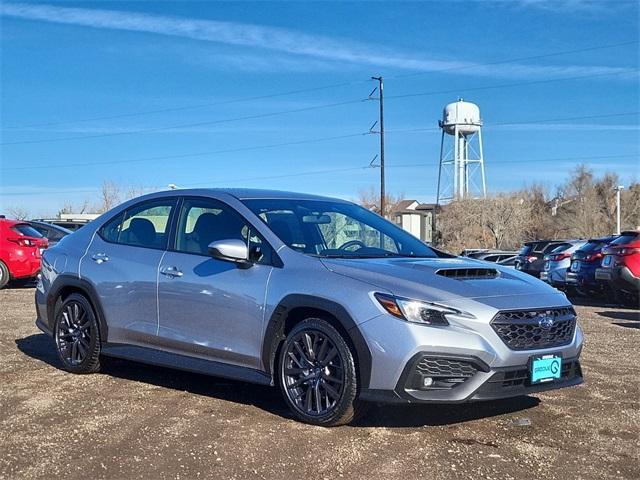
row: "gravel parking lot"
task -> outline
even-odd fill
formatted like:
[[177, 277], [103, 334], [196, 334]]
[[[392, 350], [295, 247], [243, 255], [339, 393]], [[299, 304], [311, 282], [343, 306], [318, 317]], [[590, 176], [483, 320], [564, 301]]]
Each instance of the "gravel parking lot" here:
[[584, 385], [534, 396], [499, 402], [453, 406], [373, 407], [368, 417], [354, 425], [331, 429], [303, 425], [290, 419], [275, 389], [114, 360], [101, 375], [77, 376], [61, 371], [51, 341], [34, 326], [33, 288], [16, 288], [0, 291], [0, 479], [33, 478], [227, 478], [531, 478], [640, 479], [639, 437], [640, 425], [638, 346], [640, 342], [640, 312], [607, 306], [576, 306], [587, 338], [583, 355]]

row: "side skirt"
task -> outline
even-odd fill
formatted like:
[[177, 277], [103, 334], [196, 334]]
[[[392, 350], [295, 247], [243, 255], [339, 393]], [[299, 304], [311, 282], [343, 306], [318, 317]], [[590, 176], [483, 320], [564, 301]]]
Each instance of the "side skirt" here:
[[114, 357], [152, 365], [177, 369], [196, 373], [265, 385], [271, 385], [271, 378], [268, 374], [254, 369], [227, 364], [158, 350], [150, 348], [132, 345], [108, 343], [102, 346], [101, 353], [106, 356]]

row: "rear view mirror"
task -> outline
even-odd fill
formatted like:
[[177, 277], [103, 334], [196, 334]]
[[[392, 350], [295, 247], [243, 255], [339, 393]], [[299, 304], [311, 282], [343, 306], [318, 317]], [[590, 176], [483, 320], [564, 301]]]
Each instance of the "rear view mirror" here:
[[316, 215], [312, 214], [313, 215], [304, 215], [302, 218], [303, 223], [316, 224], [330, 224], [331, 222], [331, 217], [328, 215], [324, 214], [320, 214]]
[[246, 242], [238, 239], [228, 239], [211, 242], [208, 246], [208, 252], [213, 258], [236, 263], [240, 266], [246, 267], [251, 265], [249, 258], [249, 251]]

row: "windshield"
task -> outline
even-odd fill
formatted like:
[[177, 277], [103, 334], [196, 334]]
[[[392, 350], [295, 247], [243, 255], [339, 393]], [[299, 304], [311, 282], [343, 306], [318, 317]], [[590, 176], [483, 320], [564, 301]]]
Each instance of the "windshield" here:
[[441, 255], [418, 239], [374, 213], [354, 204], [328, 201], [279, 199], [257, 199], [243, 201], [247, 206], [268, 225], [271, 230], [287, 245], [294, 250], [310, 255], [335, 258], [419, 257], [434, 258]]

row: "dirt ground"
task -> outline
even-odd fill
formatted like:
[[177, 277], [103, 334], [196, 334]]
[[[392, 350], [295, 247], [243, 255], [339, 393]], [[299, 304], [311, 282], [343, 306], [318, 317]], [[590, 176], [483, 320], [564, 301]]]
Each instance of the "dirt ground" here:
[[33, 288], [14, 288], [0, 291], [0, 479], [33, 478], [184, 478], [311, 478], [422, 478], [567, 479], [640, 478], [640, 369], [638, 358], [640, 339], [640, 311], [604, 306], [576, 306], [587, 339], [582, 359], [586, 383], [580, 386], [507, 401], [451, 406], [374, 406], [368, 416], [354, 425], [331, 429], [308, 426], [290, 419], [277, 390], [122, 361], [111, 361], [104, 373], [83, 377], [62, 372], [51, 341], [34, 326]]

